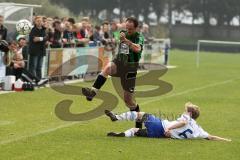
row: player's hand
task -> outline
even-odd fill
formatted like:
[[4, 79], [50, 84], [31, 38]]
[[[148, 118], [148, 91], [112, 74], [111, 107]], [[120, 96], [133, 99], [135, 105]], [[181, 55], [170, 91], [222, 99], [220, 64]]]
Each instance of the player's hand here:
[[35, 42], [39, 42], [40, 41], [40, 37], [34, 37], [33, 41]]
[[126, 37], [125, 33], [121, 32], [120, 35], [120, 41], [125, 43], [130, 46], [132, 42], [126, 38]]
[[170, 130], [168, 129], [166, 129], [164, 134], [165, 134], [166, 137], [170, 138], [171, 136]]
[[225, 139], [225, 141], [229, 142], [233, 141], [230, 139]]
[[121, 32], [120, 35], [120, 40], [122, 41], [126, 41], [126, 36], [124, 32]]
[[63, 44], [64, 43], [67, 43], [67, 39], [63, 38], [65, 39], [62, 39]]
[[49, 41], [48, 42], [47, 40], [46, 45], [51, 45], [53, 43]]

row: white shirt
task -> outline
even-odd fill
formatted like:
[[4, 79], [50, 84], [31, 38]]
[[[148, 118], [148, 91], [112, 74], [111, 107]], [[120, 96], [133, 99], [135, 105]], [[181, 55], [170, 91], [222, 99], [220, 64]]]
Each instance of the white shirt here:
[[164, 120], [162, 122], [164, 129], [165, 129], [175, 124], [179, 121], [183, 120], [187, 122], [188, 123], [184, 126], [180, 128], [174, 129], [170, 131], [171, 135], [171, 138], [178, 139], [193, 139], [200, 138], [204, 139], [208, 137], [209, 135], [208, 133], [201, 128], [202, 127], [198, 125], [195, 120], [190, 117], [190, 116], [186, 114], [182, 114], [180, 118], [179, 117], [176, 121], [172, 121]]

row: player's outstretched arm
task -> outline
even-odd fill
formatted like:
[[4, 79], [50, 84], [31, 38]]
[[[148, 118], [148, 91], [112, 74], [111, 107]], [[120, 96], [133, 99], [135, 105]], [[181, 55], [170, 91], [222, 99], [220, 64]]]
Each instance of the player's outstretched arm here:
[[229, 139], [220, 137], [219, 136], [209, 135], [207, 139], [209, 140], [218, 141], [225, 141], [230, 142], [233, 140]]

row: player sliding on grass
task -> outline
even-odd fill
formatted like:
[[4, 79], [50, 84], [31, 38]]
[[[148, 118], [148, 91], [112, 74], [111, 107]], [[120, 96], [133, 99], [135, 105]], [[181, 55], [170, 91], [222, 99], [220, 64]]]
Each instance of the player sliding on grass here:
[[162, 138], [185, 139], [202, 139], [213, 140], [228, 141], [232, 141], [229, 139], [227, 139], [216, 136], [210, 135], [199, 126], [196, 121], [200, 114], [199, 107], [189, 102], [185, 104], [185, 112], [181, 115], [182, 116], [175, 121], [173, 121], [163, 120], [154, 116], [155, 115], [145, 113], [143, 112], [137, 112], [133, 111], [120, 114], [121, 115], [116, 115], [106, 109], [105, 114], [113, 121], [125, 121], [123, 120], [139, 121], [143, 122], [146, 128], [147, 129], [132, 128], [124, 132], [120, 133], [116, 133], [112, 132], [108, 133], [108, 136], [123, 137], [132, 137], [136, 136], [141, 137], [158, 138]]

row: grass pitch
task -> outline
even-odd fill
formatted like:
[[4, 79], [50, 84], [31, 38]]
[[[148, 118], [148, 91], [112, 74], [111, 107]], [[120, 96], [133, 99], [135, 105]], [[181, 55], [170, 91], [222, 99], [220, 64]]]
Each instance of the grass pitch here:
[[[62, 100], [67, 99], [73, 100], [71, 111], [75, 113], [83, 113], [92, 109], [102, 101], [96, 100], [88, 103], [83, 96], [66, 95], [56, 92], [50, 88], [41, 89], [34, 92], [15, 93], [0, 95], [0, 160], [67, 160], [97, 160], [101, 159], [105, 160], [109, 159], [122, 160], [129, 159], [148, 160], [152, 159], [169, 160], [194, 159], [201, 160], [205, 159], [218, 160], [234, 159], [238, 160], [240, 156], [239, 147], [240, 149], [240, 85], [240, 54], [234, 54], [206, 53], [201, 53], [200, 69], [196, 69], [194, 52], [172, 50], [170, 56], [171, 64], [179, 67], [169, 70], [161, 79], [165, 80], [173, 85], [173, 90], [169, 93], [162, 96], [150, 98], [137, 98], [142, 110], [151, 113], [165, 113], [165, 116], [174, 117], [182, 113], [185, 102], [190, 101], [200, 106], [201, 110], [201, 115], [197, 122], [209, 133], [233, 139], [231, 143], [200, 140], [179, 140], [159, 139], [137, 138], [112, 138], [106, 137], [106, 133], [110, 131], [123, 131], [130, 128], [135, 124], [131, 122], [111, 123], [107, 117], [103, 116], [89, 121], [79, 122], [66, 122], [57, 118], [54, 112], [56, 104]], [[102, 89], [116, 95], [110, 80]], [[119, 105], [114, 111], [119, 112], [128, 111], [121, 99]], [[80, 83], [75, 85], [90, 86], [92, 83]], [[146, 85], [140, 89], [147, 89]]]

